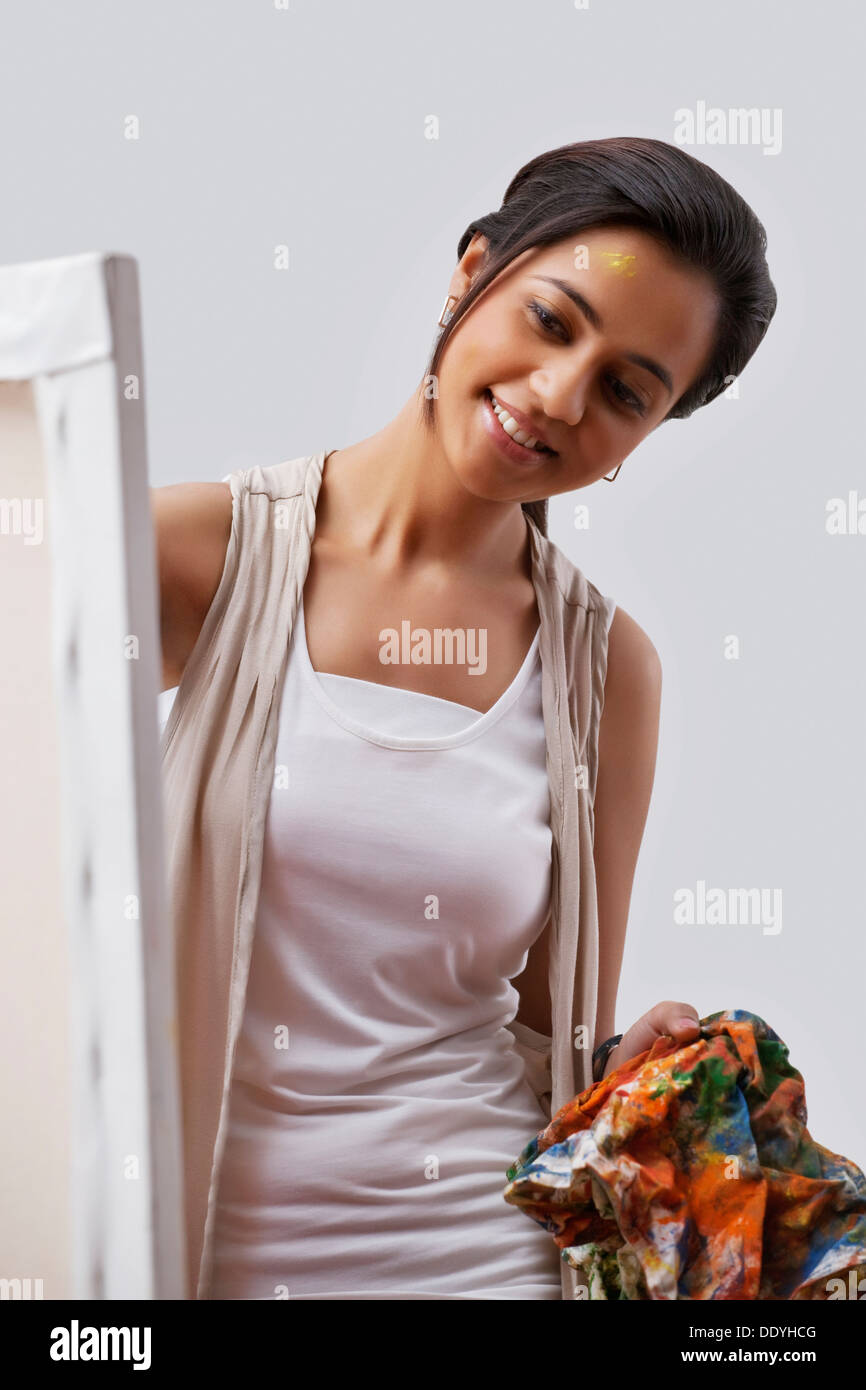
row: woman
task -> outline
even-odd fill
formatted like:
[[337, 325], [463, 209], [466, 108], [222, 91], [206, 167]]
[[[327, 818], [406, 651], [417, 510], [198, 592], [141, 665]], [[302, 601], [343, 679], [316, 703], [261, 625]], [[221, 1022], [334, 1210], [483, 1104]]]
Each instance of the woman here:
[[[665, 1000], [611, 1039], [632, 882], [654, 777], [661, 682], [659, 655], [639, 624], [601, 595], [546, 537], [546, 499], [607, 477], [664, 420], [684, 417], [722, 392], [755, 352], [776, 309], [761, 224], [736, 192], [707, 166], [664, 142], [624, 138], [573, 144], [535, 158], [514, 177], [500, 210], [473, 223], [462, 236], [434, 351], [420, 384], [393, 420], [366, 440], [310, 459], [153, 492], [161, 589], [164, 689], [179, 686], [163, 746], [181, 1006], [191, 1296], [225, 1298], [561, 1298], [571, 1291], [550, 1236], [501, 1200], [506, 1167], [572, 1091], [647, 1048], [660, 1033], [684, 1044], [698, 1036], [696, 1008]], [[220, 988], [207, 984], [213, 957], [222, 958]], [[577, 965], [563, 952], [573, 930]], [[553, 1084], [543, 1078], [551, 1042]]]

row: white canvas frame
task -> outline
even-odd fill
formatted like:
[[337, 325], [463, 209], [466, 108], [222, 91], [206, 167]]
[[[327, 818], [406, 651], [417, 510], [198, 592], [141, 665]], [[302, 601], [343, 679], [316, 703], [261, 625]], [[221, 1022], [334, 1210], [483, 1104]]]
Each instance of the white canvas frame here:
[[[32, 382], [44, 474], [31, 485], [44, 488], [50, 543], [52, 609], [51, 654], [57, 719], [59, 820], [62, 851], [59, 879], [69, 963], [69, 1201], [70, 1297], [93, 1299], [183, 1298], [184, 1232], [173, 943], [166, 911], [157, 698], [161, 665], [154, 544], [148, 487], [137, 263], [129, 255], [91, 253], [0, 268], [0, 382]], [[20, 1242], [13, 1258], [5, 1247], [0, 1279], [34, 1275]], [[0, 498], [7, 497], [7, 481], [21, 478], [0, 444]], [[2, 1066], [27, 1064], [9, 1053], [16, 1039], [5, 1036]], [[17, 987], [4, 971], [3, 995]]]

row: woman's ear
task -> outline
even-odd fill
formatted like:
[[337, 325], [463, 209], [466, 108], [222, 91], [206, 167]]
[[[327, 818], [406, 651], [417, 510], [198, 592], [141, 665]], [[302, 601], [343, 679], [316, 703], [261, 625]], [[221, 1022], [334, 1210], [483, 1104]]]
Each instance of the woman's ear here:
[[487, 237], [482, 233], [475, 231], [456, 268], [448, 292], [461, 297], [484, 267], [489, 255], [489, 245]]

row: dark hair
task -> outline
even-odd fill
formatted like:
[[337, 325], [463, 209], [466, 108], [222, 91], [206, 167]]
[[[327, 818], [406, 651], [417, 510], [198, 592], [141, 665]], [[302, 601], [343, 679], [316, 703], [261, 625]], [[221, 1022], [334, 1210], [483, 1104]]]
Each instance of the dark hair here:
[[[436, 376], [444, 349], [455, 327], [495, 277], [518, 255], [603, 225], [630, 225], [658, 238], [682, 261], [709, 274], [719, 299], [719, 315], [713, 349], [702, 372], [663, 419], [684, 419], [717, 397], [743, 369], [763, 339], [776, 308], [777, 296], [766, 265], [766, 232], [760, 220], [733, 187], [713, 169], [675, 145], [651, 138], [614, 137], [565, 145], [532, 158], [511, 180], [499, 210], [472, 221], [458, 241], [458, 261], [477, 230], [489, 240], [489, 258], [437, 337], [425, 376]], [[522, 505], [543, 532], [547, 534], [547, 499]], [[422, 422], [431, 427], [435, 418], [434, 398], [425, 394]]]

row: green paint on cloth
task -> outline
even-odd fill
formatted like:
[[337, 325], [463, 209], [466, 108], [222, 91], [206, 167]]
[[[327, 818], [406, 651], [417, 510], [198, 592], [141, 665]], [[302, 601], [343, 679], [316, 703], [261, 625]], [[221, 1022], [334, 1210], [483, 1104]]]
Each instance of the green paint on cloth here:
[[743, 1010], [727, 1010], [703, 1018], [699, 1039], [680, 1048], [663, 1038], [564, 1105], [508, 1169], [504, 1197], [549, 1231], [566, 1261], [579, 1271], [582, 1294], [591, 1299], [828, 1300], [866, 1295], [866, 1177], [855, 1164], [818, 1144], [808, 1132], [803, 1076], [789, 1063], [787, 1046], [761, 1018]]

